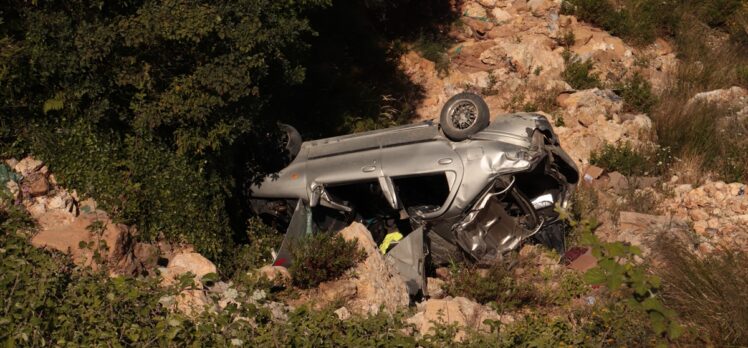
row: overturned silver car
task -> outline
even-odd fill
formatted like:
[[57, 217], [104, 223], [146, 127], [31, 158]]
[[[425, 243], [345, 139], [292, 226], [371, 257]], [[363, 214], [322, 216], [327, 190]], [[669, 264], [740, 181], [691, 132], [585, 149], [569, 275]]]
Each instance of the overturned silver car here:
[[544, 116], [531, 113], [499, 114], [492, 123], [485, 102], [476, 94], [462, 93], [451, 98], [443, 107], [439, 124], [428, 122], [300, 143], [300, 136], [293, 128], [285, 126], [289, 137], [288, 150], [296, 156], [287, 167], [252, 188], [252, 206], [256, 213], [287, 225], [286, 237], [275, 261], [279, 266], [292, 263], [288, 248], [293, 239], [308, 233], [339, 230], [356, 220], [368, 226], [377, 244], [394, 230], [404, 236], [397, 245], [386, 251], [386, 257], [406, 280], [411, 294], [425, 291], [425, 268], [427, 263], [440, 264], [463, 258], [479, 263], [492, 263], [530, 237], [562, 252], [564, 248], [564, 229], [554, 207], [566, 205], [579, 178], [575, 164], [561, 148], [550, 124]]

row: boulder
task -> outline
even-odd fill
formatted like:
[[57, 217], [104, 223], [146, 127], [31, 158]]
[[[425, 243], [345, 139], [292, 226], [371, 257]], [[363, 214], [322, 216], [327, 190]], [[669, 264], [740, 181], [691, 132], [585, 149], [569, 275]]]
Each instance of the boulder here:
[[195, 252], [185, 252], [173, 256], [166, 267], [167, 273], [172, 278], [169, 281], [165, 275], [163, 280], [168, 284], [180, 275], [188, 272], [194, 274], [196, 282], [199, 282], [201, 278], [210, 273], [217, 273], [217, 268], [212, 262], [200, 254]]
[[41, 173], [32, 173], [24, 177], [22, 184], [22, 190], [27, 193], [28, 193], [30, 197], [35, 197], [45, 195], [49, 192], [50, 186], [46, 176]]
[[24, 176], [24, 177], [33, 173], [39, 170], [43, 166], [43, 162], [39, 160], [34, 159], [34, 158], [30, 156], [25, 158], [20, 161], [14, 166], [14, 170]]
[[487, 12], [485, 8], [478, 3], [474, 2], [468, 2], [463, 5], [463, 14], [468, 17], [477, 18], [487, 18]]
[[266, 265], [257, 270], [260, 276], [267, 278], [274, 286], [281, 287], [286, 287], [290, 285], [292, 278], [287, 268], [282, 266]]
[[358, 246], [365, 251], [367, 257], [350, 272], [355, 276], [350, 280], [355, 287], [355, 296], [345, 305], [351, 312], [360, 314], [377, 313], [381, 307], [391, 312], [407, 307], [409, 302], [406, 285], [393, 267], [386, 262], [366, 227], [359, 223], [353, 223], [339, 233], [346, 240], [357, 240]]
[[491, 10], [491, 13], [495, 20], [499, 22], [506, 22], [511, 20], [514, 16], [505, 10], [500, 8], [495, 8]]
[[445, 297], [446, 293], [444, 287], [446, 283], [444, 280], [437, 278], [430, 278], [430, 276], [427, 280], [427, 290], [429, 298], [437, 299], [441, 299]]
[[433, 329], [437, 324], [452, 325], [456, 325], [458, 330], [455, 336], [455, 341], [463, 341], [466, 337], [466, 328], [472, 329], [484, 332], [489, 332], [490, 328], [484, 321], [489, 320], [500, 321], [505, 324], [513, 322], [513, 318], [506, 315], [500, 315], [495, 311], [486, 306], [480, 304], [463, 297], [459, 297], [453, 298], [449, 297], [444, 299], [430, 299], [417, 305], [418, 311], [416, 314], [406, 320], [407, 323], [414, 325], [419, 335], [434, 334]]
[[346, 320], [350, 318], [352, 316], [346, 307], [342, 307], [334, 311], [334, 312], [338, 317], [341, 320]]

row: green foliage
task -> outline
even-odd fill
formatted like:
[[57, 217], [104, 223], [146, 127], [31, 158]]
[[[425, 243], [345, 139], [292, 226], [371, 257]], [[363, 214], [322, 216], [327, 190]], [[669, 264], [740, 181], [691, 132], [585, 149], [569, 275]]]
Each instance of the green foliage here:
[[683, 329], [678, 321], [676, 312], [664, 305], [658, 293], [661, 288], [661, 279], [649, 273], [643, 264], [636, 261], [636, 257], [641, 257], [641, 250], [637, 247], [620, 242], [606, 243], [600, 241], [592, 232], [597, 222], [584, 220], [578, 222], [570, 219], [568, 213], [560, 211], [561, 217], [567, 220], [572, 227], [578, 229], [581, 236], [581, 243], [591, 247], [593, 256], [597, 259], [597, 266], [587, 271], [584, 275], [585, 281], [592, 285], [603, 285], [614, 294], [618, 295], [629, 308], [646, 314], [649, 319], [649, 326], [654, 333], [662, 338], [671, 340], [676, 339], [682, 335]]
[[568, 49], [575, 44], [576, 40], [574, 33], [572, 30], [566, 30], [557, 40], [559, 45], [564, 47]]
[[634, 147], [629, 141], [617, 144], [604, 144], [602, 148], [593, 151], [590, 156], [590, 163], [601, 167], [610, 171], [617, 171], [626, 176], [635, 176], [660, 175], [665, 172], [672, 160], [669, 149], [660, 147]]
[[421, 34], [415, 42], [413, 47], [422, 57], [435, 63], [435, 67], [438, 73], [445, 74], [449, 72], [449, 65], [451, 60], [449, 54], [449, 50], [454, 41], [448, 37], [442, 34], [421, 33]]
[[580, 90], [598, 87], [602, 85], [596, 73], [593, 72], [594, 64], [591, 60], [583, 60], [567, 51], [564, 52], [564, 57], [566, 64], [565, 69], [562, 73], [561, 77], [575, 89]]
[[252, 218], [249, 222], [247, 231], [249, 242], [237, 247], [231, 263], [223, 268], [224, 273], [229, 275], [234, 274], [233, 278], [245, 273], [249, 270], [255, 269], [270, 264], [273, 260], [271, 257], [271, 250], [277, 250], [280, 246], [284, 236], [271, 227], [266, 225], [258, 218]]
[[338, 234], [333, 235], [319, 233], [304, 237], [294, 242], [291, 251], [294, 262], [289, 270], [295, 286], [302, 288], [309, 288], [314, 287], [325, 281], [333, 280], [340, 277], [348, 270], [366, 257], [366, 252], [359, 248], [356, 240], [347, 241]]
[[445, 289], [448, 294], [452, 296], [461, 296], [469, 298], [483, 304], [492, 303], [499, 306], [503, 309], [507, 309], [515, 307], [518, 305], [530, 303], [539, 299], [538, 295], [532, 285], [518, 282], [512, 274], [501, 264], [496, 264], [487, 269], [481, 269], [474, 267], [468, 267], [454, 268]]
[[582, 20], [601, 27], [615, 35], [637, 45], [643, 45], [651, 43], [656, 38], [663, 35], [676, 34], [685, 27], [694, 26], [697, 21], [714, 28], [718, 28], [726, 30], [736, 40], [745, 34], [744, 29], [740, 29], [746, 17], [746, 10], [743, 0], [692, 0], [682, 1], [668, 0], [664, 1], [652, 0], [625, 0], [621, 1], [601, 0], [565, 0], [562, 4], [562, 12], [566, 14], [573, 14]]
[[2, 126], [14, 131], [1, 137], [4, 153], [9, 143], [23, 145], [23, 152], [33, 153], [46, 162], [66, 186], [93, 197], [117, 219], [138, 226], [138, 238], [151, 239], [162, 236], [170, 240], [186, 240], [213, 259], [232, 247], [230, 219], [240, 219], [241, 210], [225, 208], [246, 179], [236, 174], [260, 176], [268, 170], [255, 163], [250, 145], [269, 140], [256, 137], [277, 120], [262, 116], [273, 92], [299, 83], [305, 78], [300, 55], [307, 46], [304, 40], [312, 31], [302, 12], [327, 5], [329, 1], [283, 1], [195, 2], [177, 0], [90, 4], [82, 1], [38, 2], [13, 1], [13, 11], [3, 13], [5, 23], [0, 31], [0, 68], [0, 102]]
[[651, 83], [638, 73], [636, 73], [624, 81], [620, 87], [622, 96], [624, 100], [624, 109], [627, 111], [633, 111], [645, 113], [649, 113], [658, 101], [652, 90]]
[[663, 234], [657, 242], [655, 250], [662, 255], [665, 264], [657, 272], [663, 281], [662, 296], [669, 307], [677, 311], [685, 323], [695, 330], [689, 340], [705, 342], [703, 345], [722, 346], [748, 346], [748, 271], [745, 266], [748, 262], [748, 256], [744, 251], [732, 250], [711, 254], [699, 259], [692, 251], [691, 247], [667, 234]]

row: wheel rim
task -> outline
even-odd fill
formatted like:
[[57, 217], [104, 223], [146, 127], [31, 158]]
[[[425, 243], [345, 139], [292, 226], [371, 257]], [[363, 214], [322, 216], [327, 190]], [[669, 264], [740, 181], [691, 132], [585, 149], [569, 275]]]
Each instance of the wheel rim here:
[[464, 130], [469, 128], [476, 123], [478, 116], [478, 109], [476, 104], [469, 100], [460, 100], [453, 104], [448, 111], [449, 119], [450, 123], [457, 129]]

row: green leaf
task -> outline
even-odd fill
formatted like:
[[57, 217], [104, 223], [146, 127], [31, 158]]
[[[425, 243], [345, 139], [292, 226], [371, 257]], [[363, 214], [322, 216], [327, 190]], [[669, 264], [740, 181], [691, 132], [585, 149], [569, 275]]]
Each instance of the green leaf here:
[[62, 99], [60, 94], [58, 94], [53, 98], [49, 99], [44, 102], [43, 107], [43, 113], [47, 113], [50, 111], [60, 110], [64, 107], [64, 103]]
[[667, 327], [666, 324], [664, 316], [658, 312], [654, 311], [650, 312], [649, 313], [650, 323], [651, 323], [653, 331], [659, 335], [665, 332]]
[[620, 274], [615, 274], [615, 273], [609, 275], [606, 281], [606, 285], [609, 289], [614, 290], [620, 288], [623, 283], [623, 276]]
[[682, 335], [684, 331], [684, 328], [677, 322], [673, 320], [671, 320], [668, 329], [668, 338], [672, 340], [672, 339], [676, 339]]
[[584, 280], [589, 284], [596, 285], [603, 284], [606, 280], [606, 275], [604, 271], [599, 267], [595, 267], [585, 272], [584, 276]]

